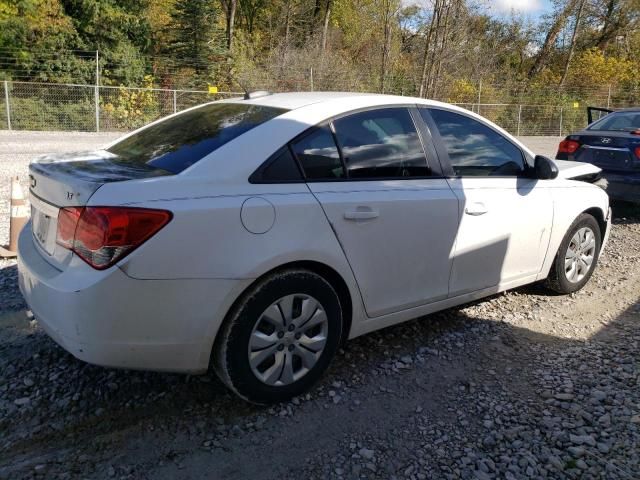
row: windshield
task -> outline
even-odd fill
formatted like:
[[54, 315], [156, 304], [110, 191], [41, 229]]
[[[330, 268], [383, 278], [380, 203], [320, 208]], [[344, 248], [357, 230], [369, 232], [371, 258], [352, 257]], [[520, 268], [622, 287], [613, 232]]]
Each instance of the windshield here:
[[640, 111], [638, 112], [615, 112], [610, 114], [595, 122], [595, 123], [588, 127], [589, 130], [604, 131], [635, 131], [640, 129]]
[[179, 173], [223, 145], [255, 127], [288, 111], [284, 109], [236, 103], [213, 103], [191, 110], [148, 127], [111, 146], [106, 150], [117, 156], [110, 161], [138, 168], [153, 167], [175, 173]]

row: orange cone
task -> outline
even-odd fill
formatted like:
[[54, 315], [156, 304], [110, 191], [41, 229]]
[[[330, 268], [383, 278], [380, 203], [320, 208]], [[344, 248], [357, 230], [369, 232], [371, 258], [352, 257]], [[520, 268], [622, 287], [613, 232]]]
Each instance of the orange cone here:
[[8, 258], [9, 257], [15, 257], [17, 253], [18, 235], [28, 220], [29, 214], [27, 203], [17, 176], [11, 183], [10, 232], [10, 242], [8, 247], [0, 247], [0, 257]]

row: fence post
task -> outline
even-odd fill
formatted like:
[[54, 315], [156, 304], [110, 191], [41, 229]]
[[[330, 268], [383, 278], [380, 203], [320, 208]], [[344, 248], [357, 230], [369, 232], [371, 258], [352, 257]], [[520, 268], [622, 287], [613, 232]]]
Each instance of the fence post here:
[[481, 93], [482, 91], [482, 80], [479, 81], [478, 93], [477, 112], [479, 115], [480, 113]]
[[176, 90], [173, 90], [173, 110], [174, 114], [177, 113], [177, 94]]
[[611, 98], [611, 84], [609, 84], [608, 89], [607, 104], [607, 108], [610, 108]]
[[310, 67], [310, 87], [311, 91], [314, 91], [314, 84], [313, 69], [314, 68]]
[[520, 136], [521, 126], [521, 120], [522, 106], [520, 103], [518, 111], [517, 131], [517, 136]]
[[96, 81], [94, 89], [95, 89], [94, 93], [95, 101], [95, 114], [96, 132], [99, 132], [99, 53], [96, 49], [96, 55], [95, 59], [96, 67], [96, 72], [95, 79]]
[[563, 118], [563, 107], [560, 107], [560, 119], [559, 132], [559, 136], [562, 136]]
[[10, 131], [12, 130], [11, 125], [11, 121], [10, 117], [11, 113], [9, 100], [9, 96], [8, 83], [5, 79], [4, 84], [5, 102], [6, 106], [7, 124], [8, 130]]

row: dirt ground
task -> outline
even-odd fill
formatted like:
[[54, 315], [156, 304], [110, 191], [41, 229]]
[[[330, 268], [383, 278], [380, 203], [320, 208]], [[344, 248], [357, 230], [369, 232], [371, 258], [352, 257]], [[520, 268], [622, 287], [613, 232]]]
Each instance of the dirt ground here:
[[111, 370], [82, 363], [56, 345], [24, 313], [25, 306], [17, 288], [15, 261], [0, 261], [0, 479], [49, 478], [195, 479], [370, 478], [381, 479], [488, 478], [637, 479], [640, 467], [640, 210], [626, 205], [614, 205], [615, 218], [610, 242], [590, 283], [580, 292], [567, 296], [554, 295], [539, 283], [383, 330], [348, 342], [323, 380], [308, 395], [268, 409], [245, 404], [229, 393], [213, 375], [191, 376]]

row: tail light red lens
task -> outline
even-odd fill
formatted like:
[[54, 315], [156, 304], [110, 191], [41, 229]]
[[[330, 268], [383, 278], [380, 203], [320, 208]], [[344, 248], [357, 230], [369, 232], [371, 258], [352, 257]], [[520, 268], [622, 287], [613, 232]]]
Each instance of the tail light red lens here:
[[165, 226], [172, 218], [171, 212], [163, 210], [123, 207], [69, 207], [61, 209], [58, 216], [57, 243], [63, 247], [71, 250], [91, 266], [97, 269], [105, 269], [111, 266], [126, 256]]
[[562, 141], [559, 143], [558, 153], [564, 153], [571, 154], [576, 152], [580, 146], [580, 143], [574, 140], [570, 140], [566, 139]]
[[634, 152], [637, 158], [640, 159], [640, 146], [636, 146], [638, 147], [635, 147]]
[[82, 208], [64, 208], [59, 211], [57, 227], [57, 243], [67, 249], [72, 249], [75, 232], [78, 220], [82, 211]]

